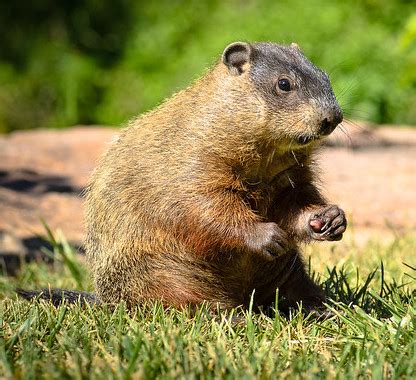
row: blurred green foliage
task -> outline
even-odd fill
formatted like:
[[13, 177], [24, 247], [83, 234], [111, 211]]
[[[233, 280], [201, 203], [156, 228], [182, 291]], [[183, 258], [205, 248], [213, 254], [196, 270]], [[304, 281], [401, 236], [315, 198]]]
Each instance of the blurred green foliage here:
[[139, 113], [154, 107], [165, 97], [183, 87], [198, 76], [219, 57], [225, 45], [235, 40], [269, 40], [283, 43], [298, 42], [308, 57], [330, 74], [337, 95], [348, 117], [364, 119], [379, 123], [416, 123], [416, 0], [309, 0], [266, 0], [260, 1], [232, 0], [226, 1], [208, 0], [180, 1], [164, 0], [143, 2], [131, 0], [33, 0], [29, 2], [0, 2], [0, 132], [41, 127], [58, 127], [81, 123], [119, 124]]

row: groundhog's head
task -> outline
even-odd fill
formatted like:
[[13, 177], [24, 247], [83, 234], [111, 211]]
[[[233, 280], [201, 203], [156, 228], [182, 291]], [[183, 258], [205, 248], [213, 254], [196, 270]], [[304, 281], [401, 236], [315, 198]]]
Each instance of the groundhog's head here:
[[295, 44], [288, 46], [283, 46], [272, 43], [259, 43], [251, 44], [240, 42], [235, 42], [225, 48], [221, 61], [227, 66], [229, 75], [239, 76], [245, 75], [256, 89], [266, 105], [267, 123], [268, 132], [277, 140], [287, 140], [292, 148], [299, 148], [305, 146], [330, 134], [343, 119], [343, 114], [333, 92], [328, 75], [309, 61]]

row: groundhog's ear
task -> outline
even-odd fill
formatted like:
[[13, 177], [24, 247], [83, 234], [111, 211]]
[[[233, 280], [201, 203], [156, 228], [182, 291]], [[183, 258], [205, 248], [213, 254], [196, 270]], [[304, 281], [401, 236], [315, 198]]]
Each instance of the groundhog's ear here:
[[226, 47], [223, 53], [222, 57], [222, 61], [228, 68], [231, 74], [235, 75], [239, 75], [243, 73], [246, 69], [250, 61], [251, 49], [250, 45], [246, 43], [240, 42], [234, 42]]
[[299, 45], [297, 43], [293, 42], [290, 44], [290, 47], [295, 49], [299, 51], [301, 51], [301, 49]]

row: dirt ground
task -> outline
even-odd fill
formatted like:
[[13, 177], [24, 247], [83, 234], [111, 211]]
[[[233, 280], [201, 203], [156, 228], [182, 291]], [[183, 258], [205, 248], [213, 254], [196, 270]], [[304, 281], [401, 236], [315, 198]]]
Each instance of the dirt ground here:
[[[52, 229], [61, 229], [71, 242], [81, 245], [83, 236], [83, 213], [82, 192], [98, 158], [117, 134], [117, 130], [103, 127], [80, 126], [64, 130], [42, 130], [26, 132], [17, 132], [0, 137], [0, 255], [23, 250], [29, 251], [37, 248], [37, 236], [45, 233], [41, 220], [45, 220]], [[358, 242], [364, 242], [371, 237], [389, 239], [396, 233], [404, 233], [416, 229], [416, 129], [394, 126], [371, 128], [361, 124], [344, 124], [343, 128], [346, 132], [338, 130], [331, 136], [319, 156], [322, 179], [322, 188], [332, 202], [341, 206], [349, 216], [350, 232]]]

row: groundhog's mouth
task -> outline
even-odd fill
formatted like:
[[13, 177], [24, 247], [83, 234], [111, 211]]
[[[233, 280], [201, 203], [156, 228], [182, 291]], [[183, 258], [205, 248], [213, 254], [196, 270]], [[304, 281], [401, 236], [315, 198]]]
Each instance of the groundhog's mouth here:
[[319, 140], [321, 136], [317, 135], [302, 135], [304, 136], [299, 136], [296, 140], [296, 142], [300, 145], [306, 145], [314, 141]]

